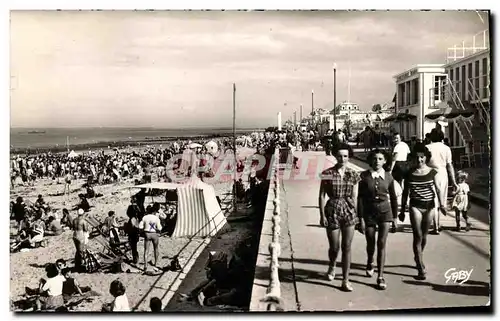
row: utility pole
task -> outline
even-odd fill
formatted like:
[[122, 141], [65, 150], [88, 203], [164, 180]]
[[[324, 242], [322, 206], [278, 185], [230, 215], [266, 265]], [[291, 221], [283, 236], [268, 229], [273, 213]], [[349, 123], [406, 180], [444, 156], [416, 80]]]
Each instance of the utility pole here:
[[337, 66], [335, 62], [333, 66], [333, 73], [334, 89], [333, 87], [334, 93], [333, 101], [334, 105], [334, 132], [338, 131], [337, 130], [336, 117], [337, 112], [336, 107], [336, 70]]
[[300, 108], [300, 120], [302, 123], [303, 117], [303, 106], [301, 103]]

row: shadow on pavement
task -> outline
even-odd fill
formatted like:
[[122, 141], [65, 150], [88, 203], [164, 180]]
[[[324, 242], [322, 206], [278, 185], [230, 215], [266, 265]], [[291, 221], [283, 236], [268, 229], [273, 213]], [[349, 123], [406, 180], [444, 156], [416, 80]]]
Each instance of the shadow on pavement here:
[[469, 280], [464, 285], [457, 284], [449, 285], [435, 284], [427, 282], [423, 282], [408, 280], [403, 280], [403, 282], [407, 284], [416, 285], [431, 286], [434, 291], [465, 295], [470, 296], [483, 296], [490, 297], [490, 285], [485, 282]]
[[313, 227], [322, 228], [324, 229], [324, 227], [318, 224], [308, 224], [305, 226], [309, 227]]
[[315, 209], [319, 209], [319, 206], [315, 205], [317, 206], [309, 206], [305, 205], [307, 206], [301, 206], [301, 208]]
[[474, 244], [464, 239], [464, 238], [468, 235], [460, 233], [462, 234], [453, 233], [449, 231], [445, 230], [444, 232], [452, 237], [456, 240], [461, 243], [465, 246], [471, 249], [479, 255], [483, 257], [484, 258], [489, 259], [490, 255], [486, 252]]

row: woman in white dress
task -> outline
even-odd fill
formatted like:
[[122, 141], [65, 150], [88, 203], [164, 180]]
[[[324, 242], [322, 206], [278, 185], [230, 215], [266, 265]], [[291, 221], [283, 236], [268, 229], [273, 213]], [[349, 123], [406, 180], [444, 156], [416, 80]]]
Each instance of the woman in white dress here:
[[[444, 133], [435, 127], [430, 134], [431, 143], [425, 146], [430, 150], [432, 156], [428, 166], [434, 168], [437, 172], [436, 178], [440, 193], [441, 193], [441, 198], [445, 204], [441, 204], [446, 208], [446, 203], [448, 191], [448, 177], [450, 176], [455, 191], [457, 187], [455, 178], [455, 174], [452, 162], [452, 156], [451, 149], [443, 143], [444, 137]], [[432, 234], [438, 235], [441, 229], [440, 222], [440, 211], [435, 211], [436, 214], [433, 220], [433, 229]], [[439, 206], [438, 201], [435, 205]]]

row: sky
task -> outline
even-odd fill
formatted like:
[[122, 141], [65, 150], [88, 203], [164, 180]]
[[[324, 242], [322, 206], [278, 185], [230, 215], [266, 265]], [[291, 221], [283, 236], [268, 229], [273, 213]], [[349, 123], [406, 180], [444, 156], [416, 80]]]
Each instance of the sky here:
[[166, 128], [232, 126], [232, 85], [236, 83], [236, 126], [246, 128], [276, 125], [276, 113], [282, 112], [283, 121], [292, 118], [295, 110], [299, 119], [301, 103], [304, 116], [311, 111], [311, 91], [314, 90], [314, 107], [331, 109], [333, 105], [333, 64], [337, 66], [337, 104], [348, 99], [349, 73], [351, 86], [350, 101], [358, 103], [361, 110], [369, 110], [373, 104], [391, 102], [395, 92], [394, 76], [418, 64], [445, 62], [447, 48], [464, 41], [472, 42], [472, 36], [488, 27], [487, 13], [482, 14], [484, 24], [475, 11], [336, 11], [277, 12], [261, 11], [207, 11], [12, 11], [10, 21], [11, 127], [155, 127]]

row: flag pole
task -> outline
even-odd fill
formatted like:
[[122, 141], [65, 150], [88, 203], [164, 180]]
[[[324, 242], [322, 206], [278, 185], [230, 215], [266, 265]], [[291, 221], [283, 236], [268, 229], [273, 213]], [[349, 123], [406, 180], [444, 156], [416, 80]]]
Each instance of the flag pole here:
[[236, 143], [236, 127], [235, 123], [236, 117], [235, 96], [236, 90], [236, 86], [234, 82], [233, 85], [233, 150], [235, 163], [234, 164], [233, 171], [234, 175], [233, 184], [233, 210], [236, 211], [236, 182], [237, 164]]

